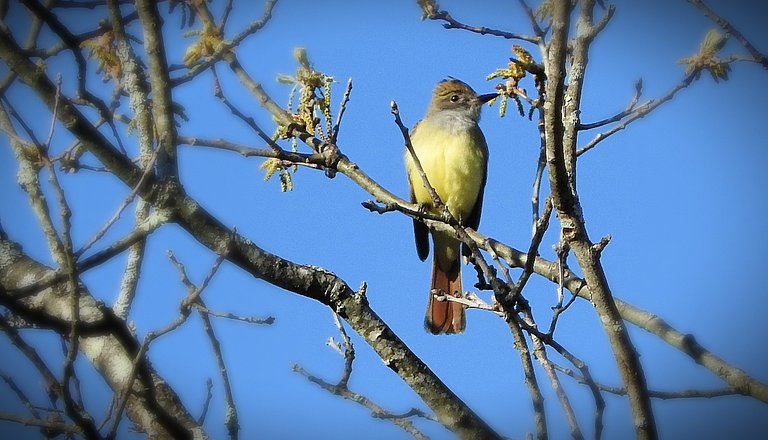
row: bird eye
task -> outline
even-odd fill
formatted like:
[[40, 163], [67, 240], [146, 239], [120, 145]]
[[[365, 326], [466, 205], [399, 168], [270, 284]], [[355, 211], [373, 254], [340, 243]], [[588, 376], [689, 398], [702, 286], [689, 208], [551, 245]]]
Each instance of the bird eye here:
[[453, 102], [457, 102], [459, 99], [459, 95], [455, 94], [450, 96], [450, 101]]

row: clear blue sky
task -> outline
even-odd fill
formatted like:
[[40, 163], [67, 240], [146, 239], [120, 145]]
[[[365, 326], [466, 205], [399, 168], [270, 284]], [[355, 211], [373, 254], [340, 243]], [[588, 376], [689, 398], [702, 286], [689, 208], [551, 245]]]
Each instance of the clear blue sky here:
[[[765, 137], [768, 72], [753, 63], [735, 64], [730, 80], [716, 85], [708, 75], [651, 115], [608, 140], [580, 159], [578, 182], [588, 230], [594, 240], [609, 233], [614, 237], [602, 257], [615, 296], [660, 315], [680, 331], [693, 333], [701, 344], [762, 381], [768, 381], [767, 322], [763, 315], [768, 306], [763, 276], [766, 245], [768, 142]], [[293, 175], [295, 191], [281, 194], [277, 181], [263, 182], [258, 158], [245, 159], [230, 153], [183, 147], [180, 153], [180, 175], [188, 191], [224, 223], [232, 226], [265, 249], [296, 262], [321, 266], [338, 274], [354, 287], [366, 280], [371, 306], [446, 383], [499, 432], [517, 439], [534, 430], [530, 400], [509, 332], [501, 320], [487, 313], [469, 310], [466, 334], [436, 338], [422, 329], [431, 266], [416, 257], [410, 220], [398, 214], [376, 215], [359, 206], [371, 196], [340, 175], [333, 180], [306, 168]], [[277, 102], [285, 102], [290, 88], [275, 81], [276, 74], [294, 72], [293, 47], [305, 46], [316, 68], [337, 78], [334, 107], [349, 76], [355, 84], [339, 138], [340, 149], [383, 186], [406, 198], [407, 188], [402, 161], [402, 139], [389, 111], [389, 101], [397, 100], [405, 123], [412, 126], [424, 113], [434, 84], [449, 75], [466, 81], [480, 93], [493, 91], [484, 76], [507, 63], [511, 41], [442, 28], [437, 22], [422, 22], [415, 0], [383, 3], [328, 1], [321, 7], [305, 1], [281, 0], [268, 27], [239, 47], [239, 59]], [[339, 378], [344, 359], [324, 345], [328, 336], [338, 338], [329, 310], [319, 304], [268, 285], [225, 263], [203, 297], [210, 308], [245, 315], [277, 317], [271, 328], [215, 320], [235, 391], [243, 438], [408, 438], [395, 425], [371, 418], [364, 409], [326, 393], [290, 370], [293, 362], [333, 383]], [[684, 77], [679, 59], [693, 54], [712, 23], [684, 1], [619, 1], [614, 19], [592, 47], [581, 116], [586, 123], [613, 115], [629, 103], [635, 80], [643, 78], [646, 99], [661, 96]], [[491, 160], [480, 231], [517, 248], [527, 249], [530, 232], [530, 194], [539, 148], [536, 124], [516, 115], [512, 106], [501, 120], [495, 107], [486, 110], [481, 124], [489, 144]], [[198, 283], [216, 258], [177, 227], [167, 226], [151, 237], [137, 301], [130, 317], [141, 336], [174, 320], [185, 291], [164, 251], [172, 250]], [[154, 365], [194, 413], [201, 411], [207, 377], [214, 379], [214, 398], [205, 428], [214, 438], [224, 438], [222, 390], [216, 366], [198, 319], [193, 317], [182, 329], [152, 344], [150, 354]], [[659, 431], [666, 438], [760, 438], [768, 432], [768, 407], [749, 398], [729, 397], [708, 400], [654, 401]], [[210, 76], [204, 75], [173, 92], [190, 119], [178, 133], [261, 146], [252, 133], [213, 97]], [[63, 178], [74, 212], [74, 240], [81, 245], [110, 217], [128, 190], [107, 175], [83, 172]], [[640, 330], [630, 327], [652, 389], [718, 388], [722, 383], [687, 357]], [[621, 384], [603, 332], [589, 303], [580, 300], [561, 318], [556, 338], [589, 364], [596, 380], [611, 385]], [[0, 140], [0, 216], [4, 229], [36, 259], [52, 261], [33, 215], [15, 180], [16, 166], [6, 140]], [[350, 387], [394, 412], [423, 406], [418, 397], [354, 334], [358, 357]], [[474, 3], [443, 0], [441, 6], [466, 23], [528, 33], [527, 19], [513, 1]], [[768, 51], [768, 8], [751, 1], [709, 1], [734, 24], [764, 52]], [[114, 301], [125, 258], [121, 257], [83, 276], [92, 293], [106, 302]], [[625, 400], [607, 395], [605, 438], [630, 438], [633, 432]], [[221, 68], [224, 92], [269, 132], [273, 128], [266, 112]], [[100, 415], [110, 399], [107, 388], [84, 361], [78, 364], [88, 406]], [[21, 382], [30, 392], [40, 384], [24, 362], [0, 337], [0, 368], [24, 378]], [[525, 292], [543, 324], [555, 300], [555, 286], [534, 277]], [[587, 435], [591, 435], [591, 399], [587, 389], [563, 378]], [[191, 39], [180, 36], [178, 14], [166, 18], [170, 62], [179, 64]], [[566, 438], [569, 430], [540, 370], [553, 438]], [[228, 37], [262, 13], [261, 2], [239, 2], [228, 27]], [[53, 366], [59, 365], [59, 346], [55, 337], [32, 335]], [[43, 131], [49, 117], [29, 98], [20, 110]], [[550, 260], [558, 226], [554, 222], [540, 250]], [[435, 439], [451, 438], [438, 424], [417, 423]], [[54, 150], [66, 148], [71, 139], [59, 129]], [[118, 237], [130, 227], [130, 215], [106, 239]], [[9, 93], [16, 102], [29, 94], [18, 84]], [[48, 66], [49, 72], [63, 71], [66, 58]], [[725, 53], [744, 51], [731, 40]], [[465, 289], [469, 286], [473, 270], [465, 270]], [[65, 88], [72, 89], [74, 77], [65, 75]], [[582, 133], [581, 146], [597, 133]], [[94, 76], [88, 84], [103, 88]], [[126, 138], [132, 152], [136, 138]]]

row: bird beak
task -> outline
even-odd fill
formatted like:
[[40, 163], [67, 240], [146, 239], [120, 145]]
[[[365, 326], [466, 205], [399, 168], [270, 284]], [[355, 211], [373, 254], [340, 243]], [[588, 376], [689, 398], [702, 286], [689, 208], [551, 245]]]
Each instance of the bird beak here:
[[486, 103], [491, 100], [498, 97], [500, 95], [497, 93], [489, 93], [491, 94], [487, 94], [479, 95], [477, 98], [480, 103]]

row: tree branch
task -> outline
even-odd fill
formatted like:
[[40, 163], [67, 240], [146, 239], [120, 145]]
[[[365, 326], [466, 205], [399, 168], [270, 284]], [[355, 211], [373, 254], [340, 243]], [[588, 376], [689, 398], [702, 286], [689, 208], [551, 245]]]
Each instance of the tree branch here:
[[[73, 295], [68, 289], [68, 283], [61, 283], [45, 289], [32, 298], [19, 300], [9, 292], [51, 275], [53, 271], [32, 260], [22, 253], [19, 246], [3, 237], [0, 241], [0, 304], [24, 319], [52, 329], [65, 337], [69, 336], [73, 321], [69, 308]], [[138, 351], [138, 344], [123, 322], [79, 285], [80, 292], [77, 296], [80, 320], [78, 324], [79, 348], [96, 367], [113, 390], [123, 389], [127, 378], [124, 372], [129, 371], [133, 354]], [[139, 380], [128, 397], [127, 412], [134, 424], [150, 436], [188, 438], [205, 434], [179, 402], [178, 397], [156, 374], [143, 358], [139, 364]]]
[[152, 0], [136, 0], [136, 7], [143, 30], [143, 44], [148, 60], [149, 78], [152, 94], [152, 115], [157, 134], [157, 142], [160, 152], [157, 161], [158, 174], [162, 177], [178, 180], [177, 158], [176, 147], [177, 143], [174, 113], [174, 104], [172, 100], [171, 86], [162, 33], [162, 25], [156, 1]]
[[[622, 112], [620, 120], [626, 117], [622, 122], [599, 134], [583, 147], [577, 150], [576, 155], [577, 157], [590, 150], [596, 146], [596, 145], [615, 133], [624, 129], [630, 124], [646, 116], [661, 105], [671, 100], [680, 91], [691, 85], [694, 80], [698, 79], [700, 73], [700, 69], [696, 69], [685, 76], [683, 80], [672, 88], [672, 89], [660, 98], [650, 100], [628, 112], [629, 113]], [[608, 120], [609, 123], [614, 121]]]
[[703, 14], [709, 18], [724, 30], [728, 34], [733, 36], [750, 54], [755, 62], [759, 63], [766, 69], [768, 69], [768, 57], [756, 49], [752, 43], [728, 21], [719, 15], [710, 8], [701, 0], [687, 0], [693, 5], [699, 9]]
[[[295, 363], [292, 367], [293, 371], [303, 376], [311, 382], [319, 386], [328, 392], [356, 403], [369, 410], [372, 417], [379, 418], [390, 421], [418, 440], [427, 440], [426, 436], [416, 428], [409, 418], [413, 416], [420, 416], [431, 420], [438, 421], [415, 408], [404, 414], [395, 414], [384, 409], [365, 396], [349, 389], [348, 384], [353, 368], [353, 364], [355, 357], [355, 349], [340, 320], [338, 315], [333, 313], [334, 321], [342, 339], [342, 345], [330, 338], [326, 343], [344, 357], [344, 367], [342, 375], [337, 384], [332, 384], [309, 373], [303, 368]], [[365, 289], [366, 285], [362, 285], [361, 290]]]
[[439, 20], [444, 21], [443, 27], [446, 29], [459, 29], [468, 31], [482, 35], [491, 35], [501, 37], [507, 39], [513, 39], [520, 40], [536, 44], [540, 41], [540, 37], [536, 36], [532, 36], [514, 33], [493, 29], [482, 26], [473, 26], [467, 25], [456, 20], [446, 11], [440, 10], [437, 4], [434, 0], [418, 0], [418, 4], [422, 9], [423, 13], [423, 17], [432, 20]]
[[576, 188], [576, 146], [579, 107], [590, 42], [604, 24], [593, 25], [592, 18], [594, 0], [581, 1], [576, 36], [571, 45], [572, 61], [568, 74], [569, 82], [565, 90], [565, 64], [568, 53], [568, 34], [570, 26], [571, 2], [564, 0], [554, 1], [552, 36], [547, 53], [541, 55], [548, 60], [545, 64], [547, 76], [545, 114], [545, 126], [549, 177], [554, 203], [561, 225], [563, 236], [573, 250], [592, 293], [591, 299], [608, 338], [620, 373], [627, 389], [636, 435], [639, 439], [653, 439], [657, 437], [653, 414], [641, 364], [615, 304], [603, 269], [598, 257], [591, 251], [592, 245], [587, 234]]

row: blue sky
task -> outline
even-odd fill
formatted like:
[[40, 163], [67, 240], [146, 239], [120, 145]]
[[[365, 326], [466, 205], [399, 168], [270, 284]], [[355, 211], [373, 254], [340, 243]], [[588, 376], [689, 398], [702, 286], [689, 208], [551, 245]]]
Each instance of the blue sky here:
[[[762, 381], [768, 381], [766, 306], [763, 256], [768, 240], [765, 230], [768, 147], [764, 134], [768, 96], [768, 72], [754, 63], [735, 64], [729, 81], [717, 84], [707, 75], [656, 111], [579, 159], [578, 185], [591, 239], [613, 235], [602, 260], [615, 296], [659, 315], [680, 331], [692, 333], [702, 345]], [[341, 175], [332, 180], [305, 168], [293, 175], [295, 191], [281, 194], [277, 180], [264, 182], [259, 159], [191, 147], [180, 148], [180, 174], [185, 187], [205, 208], [265, 249], [296, 262], [325, 267], [356, 287], [365, 280], [372, 307], [459, 396], [501, 433], [517, 439], [534, 430], [531, 406], [511, 337], [503, 322], [487, 312], [469, 311], [466, 334], [435, 338], [422, 329], [431, 266], [417, 259], [409, 219], [397, 214], [375, 215], [359, 206], [371, 196]], [[511, 41], [442, 28], [437, 22], [422, 22], [415, 2], [400, 0], [390, 3], [281, 0], [269, 25], [239, 48], [239, 60], [277, 102], [286, 102], [290, 87], [275, 82], [276, 74], [294, 72], [293, 47], [305, 47], [316, 68], [336, 78], [334, 109], [349, 76], [355, 84], [338, 140], [341, 150], [384, 187], [406, 198], [407, 188], [402, 161], [402, 139], [389, 111], [389, 100], [397, 100], [405, 123], [412, 126], [424, 113], [434, 84], [449, 75], [466, 81], [481, 93], [493, 91], [484, 76], [507, 63]], [[326, 393], [290, 370], [293, 362], [333, 383], [340, 375], [344, 359], [324, 345], [328, 337], [338, 338], [329, 310], [319, 304], [271, 286], [225, 263], [203, 296], [210, 308], [245, 315], [276, 317], [274, 326], [260, 327], [215, 320], [239, 407], [242, 437], [289, 438], [409, 438], [392, 424], [371, 418], [365, 410]], [[582, 122], [592, 122], [621, 111], [632, 97], [634, 80], [643, 78], [645, 99], [661, 96], [684, 77], [678, 60], [694, 53], [712, 23], [684, 1], [616, 2], [616, 16], [592, 47], [582, 106]], [[530, 193], [538, 155], [537, 125], [509, 111], [501, 120], [495, 107], [485, 109], [481, 124], [489, 144], [491, 159], [480, 231], [517, 248], [527, 249], [530, 232]], [[141, 336], [174, 320], [185, 291], [164, 251], [172, 250], [198, 283], [216, 258], [179, 228], [167, 225], [150, 239], [140, 290], [130, 317]], [[178, 331], [155, 342], [149, 352], [154, 364], [194, 414], [202, 409], [206, 377], [214, 380], [214, 400], [205, 426], [214, 438], [224, 437], [222, 386], [198, 317], [193, 317]], [[757, 438], [768, 431], [768, 407], [749, 398], [729, 397], [708, 400], [654, 401], [659, 431], [666, 438]], [[251, 132], [213, 97], [210, 75], [203, 75], [173, 92], [189, 117], [178, 133], [262, 146]], [[113, 213], [128, 190], [111, 176], [83, 172], [62, 178], [74, 210], [74, 242], [83, 244]], [[686, 357], [644, 331], [629, 326], [652, 389], [720, 388], [722, 383]], [[556, 338], [589, 364], [596, 380], [619, 386], [619, 377], [597, 317], [588, 303], [579, 300], [560, 320]], [[16, 166], [6, 140], [0, 140], [0, 219], [4, 229], [34, 257], [50, 264], [51, 258], [15, 178]], [[354, 334], [358, 357], [350, 387], [395, 412], [423, 406], [418, 397]], [[528, 33], [527, 19], [514, 2], [441, 1], [441, 6], [466, 23]], [[709, 1], [764, 52], [768, 51], [768, 35], [762, 32], [768, 9], [746, 1]], [[94, 295], [109, 303], [114, 300], [126, 258], [120, 257], [82, 277]], [[270, 132], [271, 119], [224, 68], [219, 69], [225, 94]], [[631, 438], [630, 414], [624, 399], [607, 396], [605, 438]], [[108, 389], [85, 362], [78, 363], [87, 405], [100, 415], [109, 401]], [[525, 291], [540, 322], [545, 324], [555, 301], [555, 286], [534, 277]], [[31, 393], [39, 382], [5, 340], [0, 338], [0, 367], [16, 374]], [[587, 389], [563, 379], [587, 435], [591, 435], [592, 402]], [[170, 63], [179, 63], [192, 39], [181, 36], [178, 14], [166, 18]], [[19, 84], [8, 94], [42, 131], [49, 117]], [[228, 26], [230, 36], [262, 12], [261, 2], [240, 2]], [[545, 391], [552, 438], [565, 438], [568, 432], [554, 394]], [[54, 366], [60, 364], [57, 339], [34, 333], [29, 335]], [[542, 256], [553, 260], [557, 229], [554, 222], [541, 248]], [[74, 86], [64, 56], [48, 65], [49, 72], [65, 71], [65, 90]], [[417, 422], [431, 438], [451, 438], [449, 433], [433, 423]], [[131, 223], [127, 215], [101, 245], [129, 230]], [[54, 150], [68, 147], [72, 138], [59, 129]], [[94, 76], [88, 82], [108, 97], [109, 90]], [[744, 52], [733, 40], [724, 52]], [[124, 137], [130, 151], [135, 151], [135, 137]], [[580, 146], [598, 132], [581, 133]], [[466, 269], [465, 289], [474, 271]]]

